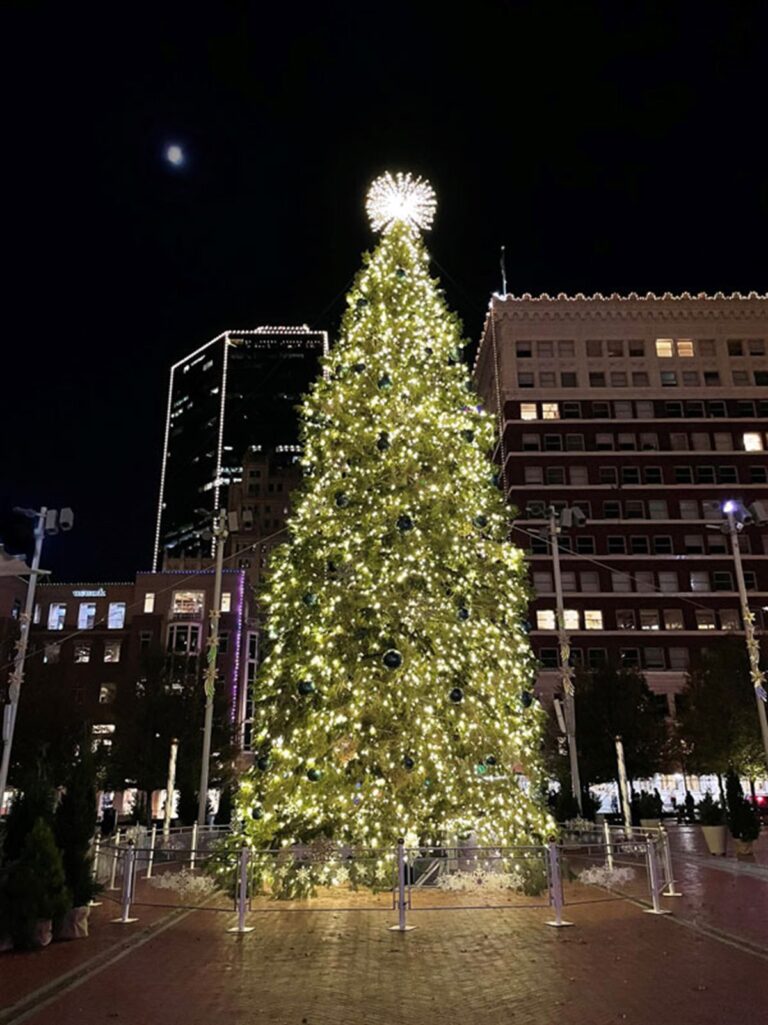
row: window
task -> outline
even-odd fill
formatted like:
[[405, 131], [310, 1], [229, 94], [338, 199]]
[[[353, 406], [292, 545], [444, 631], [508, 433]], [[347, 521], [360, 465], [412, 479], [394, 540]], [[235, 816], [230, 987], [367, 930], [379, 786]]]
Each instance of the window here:
[[664, 626], [666, 630], [682, 630], [684, 627], [682, 610], [678, 609], [663, 609], [663, 616]]
[[738, 609], [719, 609], [718, 613], [721, 629], [726, 630], [735, 630], [737, 631], [741, 629], [741, 623]]
[[718, 371], [704, 371], [703, 377], [705, 386], [712, 387], [720, 386], [720, 376]]
[[581, 419], [581, 403], [574, 401], [562, 402], [562, 417], [565, 419]]
[[521, 403], [520, 412], [521, 420], [526, 421], [537, 420], [537, 403]]
[[80, 664], [86, 663], [90, 662], [91, 648], [90, 642], [77, 642], [74, 646], [74, 662]]
[[698, 630], [716, 630], [715, 614], [714, 610], [706, 609], [695, 609], [695, 615], [696, 625]]
[[658, 580], [659, 590], [664, 593], [677, 593], [679, 590], [679, 585], [678, 576], [676, 571], [660, 571], [658, 574]]
[[625, 502], [625, 519], [645, 519], [645, 507], [643, 501], [635, 500], [629, 500]]
[[618, 484], [618, 470], [614, 467], [609, 467], [601, 466], [598, 470], [598, 480], [601, 485], [612, 485], [614, 486]]
[[554, 343], [551, 341], [539, 341], [537, 344], [537, 354], [540, 359], [551, 359], [554, 355]]
[[545, 472], [545, 483], [548, 485], [565, 485], [565, 469], [562, 467], [546, 467]]
[[532, 355], [532, 343], [529, 341], [516, 341], [516, 354], [517, 358], [530, 358]]
[[542, 537], [532, 537], [530, 540], [530, 550], [533, 555], [549, 554], [549, 547], [546, 538]]
[[172, 624], [169, 630], [169, 650], [175, 654], [186, 655], [198, 654], [200, 641], [200, 626], [196, 624]]
[[126, 602], [110, 602], [108, 608], [107, 625], [108, 629], [123, 629], [125, 622]]
[[664, 416], [668, 418], [680, 418], [683, 414], [683, 407], [681, 402], [664, 402]]
[[227, 613], [231, 611], [231, 592], [223, 592], [221, 596], [221, 606], [220, 611], [223, 613]]
[[101, 684], [99, 692], [99, 704], [111, 704], [115, 701], [117, 686], [115, 683], [104, 683], [106, 684]]
[[533, 388], [535, 384], [535, 378], [533, 373], [524, 373], [518, 373], [518, 386], [521, 388]]
[[755, 414], [755, 407], [753, 402], [748, 400], [737, 400], [735, 403], [735, 415], [740, 418], [753, 418]]
[[44, 644], [43, 657], [44, 664], [54, 664], [59, 662], [61, 649], [61, 644], [56, 642], [48, 643]]
[[630, 339], [628, 342], [628, 353], [630, 357], [645, 357], [645, 346], [643, 340], [634, 340]]
[[580, 627], [579, 620], [579, 611], [575, 609], [564, 609], [564, 623], [566, 631], [578, 631]]
[[106, 663], [116, 663], [120, 661], [121, 645], [121, 641], [117, 640], [107, 640], [104, 645], [104, 652], [103, 661]]
[[596, 571], [580, 572], [580, 588], [582, 592], [600, 592], [600, 582], [599, 575]]
[[673, 357], [673, 339], [656, 339], [655, 347], [657, 357]]
[[587, 357], [592, 358], [598, 358], [602, 357], [602, 340], [588, 339], [586, 342]]
[[659, 485], [663, 483], [662, 469], [659, 467], [645, 467], [643, 474], [645, 484]]
[[613, 572], [611, 576], [612, 591], [618, 593], [624, 593], [631, 592], [632, 588], [632, 582], [630, 576], [625, 573]]
[[147, 592], [144, 596], [143, 612], [146, 614], [154, 612], [155, 600], [155, 594], [152, 592]]
[[721, 401], [708, 401], [707, 406], [708, 416], [713, 417], [721, 418], [727, 416], [727, 410], [725, 402]]
[[607, 550], [609, 554], [624, 554], [626, 550], [626, 538], [622, 535], [609, 535], [607, 538]]
[[152, 631], [141, 631], [139, 637], [139, 645], [140, 651], [144, 652], [150, 648], [152, 643]]
[[691, 571], [690, 576], [690, 590], [696, 592], [708, 592], [710, 589], [709, 573], [705, 571]]
[[649, 538], [645, 536], [632, 536], [630, 539], [630, 554], [636, 555], [641, 554], [648, 554], [650, 549]]
[[749, 483], [768, 483], [768, 468], [762, 465], [754, 466], [755, 465], [748, 467]]
[[617, 358], [623, 357], [624, 351], [623, 340], [608, 340], [606, 343], [606, 353], [608, 357]]
[[607, 663], [607, 650], [602, 648], [589, 648], [587, 651], [587, 663], [590, 669], [599, 669]]
[[727, 344], [727, 348], [729, 356], [743, 356], [743, 347], [742, 340], [738, 339], [728, 339]]
[[742, 439], [744, 451], [750, 452], [759, 451], [763, 451], [764, 447], [763, 438], [759, 432], [747, 432], [743, 434]]
[[606, 451], [614, 449], [614, 438], [612, 433], [597, 433], [595, 437], [595, 449], [599, 451]]
[[571, 358], [575, 356], [575, 340], [558, 340], [558, 354], [560, 358]]
[[629, 419], [633, 419], [633, 404], [629, 401], [617, 401], [613, 403], [615, 416], [617, 420]]
[[624, 451], [632, 451], [636, 450], [636, 437], [633, 433], [621, 432], [618, 435], [618, 449]]
[[622, 665], [629, 667], [638, 667], [640, 664], [640, 653], [638, 648], [622, 648], [620, 651], [620, 658]]
[[601, 610], [584, 610], [584, 621], [586, 630], [603, 630], [603, 615]]
[[632, 384], [636, 387], [649, 387], [649, 376], [647, 372], [636, 372], [632, 372]]
[[712, 590], [717, 591], [733, 591], [734, 587], [732, 574], [728, 571], [713, 571], [712, 576]]
[[536, 593], [551, 593], [553, 589], [553, 579], [551, 574], [547, 572], [533, 572], [533, 585]]
[[639, 401], [635, 403], [637, 419], [654, 419], [654, 404], [650, 401]]
[[696, 387], [700, 384], [699, 375], [697, 371], [682, 371], [682, 381], [684, 386], [691, 387]]
[[529, 434], [522, 434], [522, 443], [521, 445], [522, 451], [536, 451], [540, 450], [541, 444], [540, 436], [537, 434]]
[[685, 414], [687, 418], [700, 418], [705, 416], [705, 407], [703, 402], [691, 400], [685, 403]]
[[666, 668], [665, 648], [656, 646], [644, 648], [644, 660], [646, 669], [652, 669], [661, 670]]
[[50, 603], [49, 608], [47, 627], [50, 630], [54, 630], [59, 631], [64, 629], [66, 613], [66, 603]]
[[610, 382], [612, 387], [627, 387], [628, 381], [627, 373], [614, 371], [610, 375]]
[[578, 385], [577, 373], [573, 372], [562, 372], [560, 376], [561, 378], [561, 385], [563, 388], [570, 387], [576, 388]]
[[536, 617], [537, 629], [542, 630], [552, 630], [556, 629], [555, 612], [552, 610], [536, 610]]
[[765, 343], [763, 339], [748, 339], [748, 349], [750, 355], [765, 355]]
[[658, 631], [660, 626], [659, 621], [659, 609], [639, 609], [639, 620], [641, 630], [653, 630]]
[[589, 383], [590, 387], [605, 387], [606, 383], [605, 373], [601, 372], [589, 372]]
[[565, 435], [565, 451], [584, 451], [585, 446], [583, 434], [569, 433]]
[[694, 348], [694, 341], [690, 339], [678, 339], [676, 344], [677, 352], [677, 356], [683, 358], [690, 358], [695, 355]]
[[557, 669], [559, 665], [558, 658], [558, 652], [557, 648], [543, 648], [539, 650], [539, 660], [543, 668], [553, 669]]
[[685, 499], [679, 501], [679, 510], [680, 518], [684, 520], [695, 520], [699, 519], [699, 509], [698, 502], [694, 500], [683, 500]]
[[741, 386], [749, 386], [749, 375], [747, 371], [743, 370], [732, 370], [732, 381], [734, 385]]
[[562, 587], [564, 592], [577, 592], [576, 579], [576, 574], [572, 571], [563, 571], [561, 574]]
[[577, 535], [575, 538], [575, 552], [582, 555], [595, 554], [595, 540], [593, 536], [589, 536]]
[[716, 481], [715, 467], [704, 465], [696, 467], [696, 479], [698, 484], [714, 484]]
[[681, 433], [670, 433], [670, 449], [676, 451], [687, 451], [689, 447], [689, 442], [687, 434]]
[[524, 466], [524, 484], [543, 484], [543, 468], [538, 466]]
[[717, 479], [719, 484], [727, 484], [738, 483], [738, 472], [736, 466], [719, 466], [717, 469]]
[[687, 670], [689, 666], [689, 652], [687, 648], [677, 647], [671, 647], [668, 649], [669, 661], [669, 667], [673, 670]]
[[561, 435], [557, 434], [545, 434], [543, 438], [543, 447], [544, 451], [561, 451], [563, 447], [563, 440]]
[[616, 611], [616, 628], [619, 630], [634, 630], [636, 627], [636, 620], [634, 610], [628, 609], [621, 609]]
[[661, 383], [663, 387], [676, 387], [678, 383], [676, 371], [661, 371]]
[[690, 466], [674, 466], [674, 484], [680, 484], [693, 483], [693, 468]]
[[621, 519], [621, 503], [617, 501], [609, 501], [602, 504], [602, 517], [605, 519]]
[[693, 432], [691, 435], [691, 442], [694, 451], [709, 451], [712, 449], [712, 445], [710, 437], [708, 433], [698, 432]]
[[78, 629], [82, 630], [87, 629], [91, 629], [94, 627], [96, 615], [96, 602], [81, 602], [78, 611]]
[[705, 520], [720, 520], [722, 517], [722, 513], [720, 503], [718, 500], [706, 500], [702, 502], [702, 515]]
[[41, 612], [41, 608], [40, 603], [35, 603], [33, 613], [33, 624], [38, 625], [40, 622]]
[[684, 535], [684, 550], [686, 554], [704, 554], [704, 540], [702, 535]]
[[189, 618], [202, 618], [204, 606], [204, 591], [181, 590], [173, 592], [171, 612], [175, 616]]
[[542, 403], [542, 418], [545, 420], [556, 420], [560, 418], [559, 409], [559, 403], [546, 403]]
[[610, 403], [606, 402], [592, 402], [592, 415], [594, 419], [610, 419], [611, 415], [611, 410]]
[[744, 573], [745, 587], [746, 585], [747, 590], [757, 590], [757, 582], [756, 573], [753, 571], [749, 571], [745, 570]]
[[[709, 554], [728, 554], [728, 545], [727, 538], [719, 532], [715, 533], [707, 534], [707, 549]], [[746, 551], [744, 543], [748, 541], [748, 537], [741, 537], [741, 544], [742, 552]]]
[[760, 386], [764, 386], [768, 385], [768, 371], [755, 371], [754, 377], [755, 379], [755, 385]]
[[586, 466], [570, 466], [570, 484], [576, 486], [588, 486], [588, 471]]
[[638, 467], [627, 467], [625, 466], [621, 468], [621, 481], [623, 485], [635, 485], [640, 484], [640, 471]]

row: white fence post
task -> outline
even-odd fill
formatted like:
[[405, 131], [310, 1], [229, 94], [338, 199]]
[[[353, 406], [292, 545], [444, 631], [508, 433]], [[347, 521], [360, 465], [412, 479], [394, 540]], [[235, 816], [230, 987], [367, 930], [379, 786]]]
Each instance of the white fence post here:
[[[94, 837], [93, 846], [93, 857], [91, 873], [91, 878], [94, 883], [98, 883], [98, 872], [100, 853], [101, 837], [98, 831]], [[90, 907], [100, 907], [102, 902], [96, 901], [92, 898], [87, 905]]]
[[649, 885], [653, 907], [644, 909], [645, 913], [660, 915], [670, 914], [671, 912], [662, 908], [659, 900], [661, 887], [659, 880], [655, 843], [654, 839], [649, 835], [646, 840], [646, 858], [648, 871]]
[[112, 921], [119, 924], [131, 924], [139, 919], [130, 916], [131, 903], [134, 897], [135, 867], [136, 852], [133, 840], [129, 840], [123, 856], [124, 860], [122, 884], [121, 917]]
[[407, 903], [405, 891], [406, 889], [406, 863], [404, 843], [404, 838], [399, 838], [397, 842], [396, 854], [397, 862], [397, 896], [398, 924], [394, 926], [389, 927], [389, 931], [395, 931], [402, 932], [413, 931], [415, 927], [406, 925], [406, 915]]
[[112, 863], [109, 890], [116, 890], [116, 880], [117, 866], [119, 854], [119, 848], [121, 837], [121, 831], [118, 827], [113, 840], [112, 849]]
[[151, 879], [152, 875], [154, 855], [157, 831], [157, 823], [153, 822], [150, 838], [150, 844], [148, 856], [147, 869], [145, 879]]
[[195, 865], [198, 831], [198, 823], [196, 822], [192, 825], [191, 839], [190, 858], [189, 867], [191, 871], [194, 871]]
[[572, 926], [572, 922], [563, 919], [562, 912], [564, 902], [563, 897], [558, 847], [557, 842], [551, 841], [548, 845], [548, 854], [550, 889], [550, 902], [555, 910], [555, 919], [546, 922], [547, 925], [556, 928]]
[[604, 841], [606, 849], [606, 865], [608, 870], [612, 872], [614, 867], [613, 858], [613, 847], [611, 839], [610, 828], [607, 819], [603, 819], [603, 825]]
[[247, 910], [248, 892], [248, 869], [250, 854], [249, 848], [244, 843], [240, 850], [238, 880], [236, 893], [237, 899], [238, 924], [226, 930], [231, 933], [245, 934], [254, 931], [254, 927], [245, 926], [245, 919]]
[[676, 890], [670, 844], [669, 839], [669, 834], [663, 826], [659, 826], [659, 831], [662, 849], [666, 886], [661, 895], [667, 897], [681, 897], [682, 893]]

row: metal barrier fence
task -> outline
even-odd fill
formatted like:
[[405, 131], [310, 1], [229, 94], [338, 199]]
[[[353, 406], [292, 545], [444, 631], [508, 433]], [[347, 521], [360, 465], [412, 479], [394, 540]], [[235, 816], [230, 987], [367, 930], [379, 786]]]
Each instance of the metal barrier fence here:
[[563, 916], [565, 909], [598, 902], [627, 900], [651, 905], [644, 910], [657, 915], [671, 913], [661, 905], [661, 898], [675, 895], [671, 856], [663, 830], [622, 830], [605, 826], [544, 845], [509, 847], [407, 847], [401, 839], [395, 848], [356, 850], [334, 847], [296, 847], [277, 850], [223, 849], [216, 844], [223, 832], [196, 832], [194, 840], [180, 831], [160, 842], [157, 830], [127, 838], [118, 834], [109, 842], [95, 841], [94, 875], [105, 886], [105, 897], [120, 902], [120, 924], [137, 922], [136, 909], [142, 907], [180, 908], [237, 913], [237, 924], [229, 931], [243, 933], [253, 930], [245, 923], [249, 914], [270, 912], [366, 910], [398, 914], [394, 931], [410, 931], [409, 916], [422, 911], [456, 911], [552, 909], [553, 917], [545, 924], [559, 928], [574, 924]]

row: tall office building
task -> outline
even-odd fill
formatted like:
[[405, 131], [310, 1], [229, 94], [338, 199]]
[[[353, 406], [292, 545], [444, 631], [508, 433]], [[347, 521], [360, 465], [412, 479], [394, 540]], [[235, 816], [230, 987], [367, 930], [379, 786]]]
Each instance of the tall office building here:
[[319, 371], [319, 359], [328, 351], [327, 333], [302, 327], [261, 327], [250, 330], [227, 330], [175, 364], [171, 369], [153, 563], [153, 569], [181, 564], [202, 554], [207, 544], [201, 537], [201, 527], [209, 525], [212, 511], [229, 505], [231, 486], [242, 484], [245, 455], [271, 457], [278, 461], [295, 458], [298, 440], [296, 406]]
[[[731, 498], [746, 507], [768, 500], [768, 296], [750, 295], [493, 297], [475, 365], [476, 382], [488, 409], [502, 409], [504, 467], [509, 500], [515, 508], [513, 540], [527, 550], [535, 597], [531, 612], [531, 641], [542, 666], [539, 684], [545, 693], [557, 687], [558, 654], [552, 556], [546, 535], [548, 507], [579, 506], [587, 518], [582, 528], [562, 531], [560, 545], [565, 614], [575, 662], [595, 666], [607, 660], [641, 668], [651, 688], [667, 697], [671, 708], [695, 653], [733, 633], [744, 636], [729, 537], [722, 532], [724, 502]], [[746, 582], [761, 644], [765, 649], [768, 596], [768, 527], [755, 521], [740, 534]]]

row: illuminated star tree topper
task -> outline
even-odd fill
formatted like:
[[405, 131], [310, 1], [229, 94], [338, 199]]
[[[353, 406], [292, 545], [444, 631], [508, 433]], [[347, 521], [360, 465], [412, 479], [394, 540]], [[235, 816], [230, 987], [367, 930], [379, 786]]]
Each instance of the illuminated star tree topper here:
[[426, 230], [431, 227], [436, 206], [436, 198], [434, 190], [429, 182], [419, 177], [414, 177], [409, 173], [398, 172], [394, 175], [388, 171], [374, 180], [369, 189], [366, 201], [366, 208], [373, 230], [387, 232], [397, 223], [404, 223], [413, 230]]

